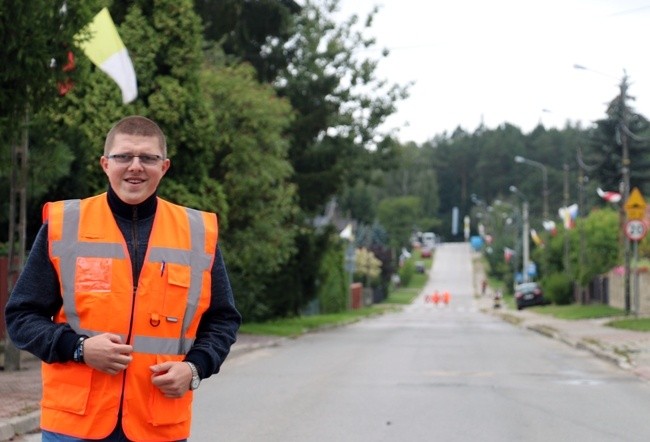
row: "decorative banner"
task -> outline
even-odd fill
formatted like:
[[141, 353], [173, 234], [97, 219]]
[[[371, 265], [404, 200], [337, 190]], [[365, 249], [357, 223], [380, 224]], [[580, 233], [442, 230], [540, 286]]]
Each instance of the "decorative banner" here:
[[535, 229], [531, 229], [530, 232], [530, 234], [531, 238], [536, 245], [540, 247], [543, 247], [544, 245], [543, 241], [536, 231]]
[[135, 71], [127, 50], [123, 43], [107, 8], [103, 8], [94, 18], [92, 22], [88, 24], [84, 30], [89, 32], [90, 40], [78, 41], [79, 46], [93, 63], [113, 79], [121, 89], [123, 102], [125, 104], [129, 103], [137, 98], [137, 83]]
[[[74, 87], [74, 83], [70, 77], [68, 77], [63, 80], [57, 84], [58, 91], [60, 96], [66, 95]], [[74, 55], [72, 51], [67, 51], [67, 60], [65, 64], [62, 68], [62, 71], [66, 73], [73, 71], [76, 67]]]
[[558, 214], [563, 221], [564, 226], [566, 230], [573, 228], [575, 225], [575, 219], [577, 218], [578, 210], [578, 204], [573, 204], [567, 207], [563, 207], [558, 210]]
[[606, 201], [612, 203], [617, 203], [621, 201], [622, 197], [621, 193], [609, 191], [604, 191], [600, 188], [597, 188], [597, 192], [600, 197]]
[[557, 229], [556, 224], [554, 221], [550, 220], [546, 220], [542, 222], [544, 229], [549, 232], [554, 237], [557, 233]]

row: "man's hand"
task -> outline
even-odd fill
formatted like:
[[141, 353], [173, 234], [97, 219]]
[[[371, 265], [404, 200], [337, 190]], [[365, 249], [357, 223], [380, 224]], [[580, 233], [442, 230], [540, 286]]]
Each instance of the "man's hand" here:
[[133, 346], [124, 344], [123, 345], [121, 336], [109, 333], [104, 333], [99, 335], [88, 338], [84, 341], [84, 362], [90, 367], [102, 372], [113, 375], [119, 373], [125, 369], [132, 359]]
[[152, 383], [163, 393], [165, 397], [172, 398], [180, 398], [189, 390], [192, 377], [192, 372], [190, 366], [184, 362], [169, 361], [149, 367], [152, 372]]

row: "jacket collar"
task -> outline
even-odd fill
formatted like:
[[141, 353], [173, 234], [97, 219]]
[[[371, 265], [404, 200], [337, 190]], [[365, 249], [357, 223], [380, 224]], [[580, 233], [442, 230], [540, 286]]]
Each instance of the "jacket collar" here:
[[111, 210], [115, 215], [125, 219], [133, 219], [134, 217], [138, 219], [144, 219], [154, 215], [157, 207], [157, 196], [156, 192], [141, 203], [136, 205], [131, 205], [122, 201], [110, 186], [109, 186], [107, 194], [108, 203]]

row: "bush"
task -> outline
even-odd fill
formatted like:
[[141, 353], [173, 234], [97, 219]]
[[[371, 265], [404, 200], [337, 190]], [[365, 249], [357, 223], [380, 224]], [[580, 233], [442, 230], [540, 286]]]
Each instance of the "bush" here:
[[415, 273], [415, 263], [412, 258], [405, 261], [403, 265], [399, 270], [400, 282], [401, 287], [408, 287]]
[[317, 297], [319, 301], [321, 312], [325, 314], [342, 312], [346, 310], [349, 290], [347, 276], [344, 270], [343, 255], [342, 249], [338, 246], [334, 244], [330, 244], [324, 255], [320, 265], [318, 276]]
[[567, 305], [573, 303], [573, 282], [570, 277], [563, 273], [554, 273], [545, 277], [542, 281], [542, 286], [544, 293], [546, 299], [558, 305]]

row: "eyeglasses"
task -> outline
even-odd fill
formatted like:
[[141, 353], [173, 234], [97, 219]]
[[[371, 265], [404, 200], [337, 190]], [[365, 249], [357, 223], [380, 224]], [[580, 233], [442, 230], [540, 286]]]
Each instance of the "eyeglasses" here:
[[135, 157], [137, 157], [142, 165], [148, 166], [152, 166], [157, 165], [159, 161], [163, 160], [163, 157], [159, 155], [155, 155], [145, 154], [141, 155], [123, 154], [113, 154], [106, 157], [109, 159], [113, 159], [116, 163], [124, 165], [128, 165], [132, 163]]

